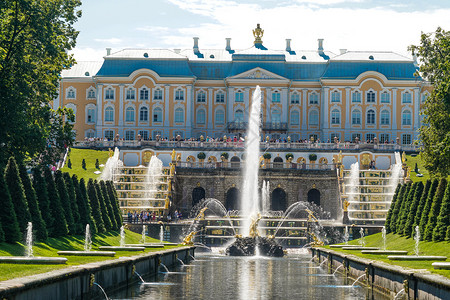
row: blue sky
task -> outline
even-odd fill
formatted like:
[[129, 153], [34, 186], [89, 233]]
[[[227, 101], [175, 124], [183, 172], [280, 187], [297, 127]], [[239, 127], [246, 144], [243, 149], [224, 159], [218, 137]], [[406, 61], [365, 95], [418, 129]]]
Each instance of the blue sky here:
[[84, 0], [82, 5], [83, 17], [75, 24], [80, 33], [76, 47], [73, 52], [77, 60], [100, 60], [106, 52], [105, 48], [110, 47], [115, 51], [125, 48], [192, 48], [192, 37], [198, 36], [200, 48], [223, 48], [227, 37], [232, 38], [232, 49], [243, 49], [251, 47], [253, 41], [252, 30], [258, 22], [265, 31], [263, 39], [265, 46], [271, 49], [284, 49], [286, 37], [292, 39], [291, 45], [293, 49], [310, 50], [317, 49], [317, 39], [323, 37], [325, 49], [339, 54], [339, 49], [358, 50], [378, 50], [393, 51], [407, 55], [407, 46], [419, 43], [421, 31], [432, 32], [439, 26], [450, 31], [450, 1], [443, 0], [407, 1], [379, 0], [249, 0], [242, 1], [232, 0]]

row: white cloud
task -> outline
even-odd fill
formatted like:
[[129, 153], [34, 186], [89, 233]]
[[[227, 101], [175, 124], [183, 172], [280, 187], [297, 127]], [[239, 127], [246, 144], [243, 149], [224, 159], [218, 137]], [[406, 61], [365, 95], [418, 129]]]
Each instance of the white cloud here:
[[142, 31], [153, 33], [157, 33], [162, 34], [168, 32], [170, 29], [168, 27], [160, 26], [147, 26], [143, 27], [139, 27], [135, 30]]
[[118, 44], [122, 43], [123, 40], [118, 38], [111, 38], [107, 39], [93, 39], [97, 42], [100, 42], [114, 45], [118, 45]]
[[78, 47], [69, 52], [69, 53], [74, 55], [74, 56], [77, 61], [99, 61], [103, 60], [103, 57], [106, 56], [106, 50], [102, 49], [96, 49], [88, 47]]

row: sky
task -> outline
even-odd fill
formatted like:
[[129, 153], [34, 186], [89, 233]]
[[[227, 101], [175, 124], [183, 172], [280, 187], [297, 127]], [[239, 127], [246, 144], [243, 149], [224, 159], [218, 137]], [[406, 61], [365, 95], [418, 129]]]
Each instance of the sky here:
[[285, 50], [285, 39], [291, 39], [291, 49], [296, 50], [317, 50], [317, 39], [324, 38], [324, 49], [338, 54], [340, 49], [346, 49], [350, 51], [392, 51], [409, 56], [408, 45], [419, 45], [421, 32], [429, 33], [435, 31], [438, 26], [450, 31], [450, 0], [411, 0], [407, 1], [385, 0], [193, 0], [82, 0], [82, 16], [74, 27], [80, 31], [76, 48], [71, 51], [77, 60], [84, 61], [102, 60], [106, 53], [105, 48], [112, 48], [112, 53], [125, 48], [183, 49], [193, 47], [193, 37], [199, 37], [199, 49], [219, 49], [225, 47], [225, 38], [231, 38], [231, 49], [246, 49], [252, 47], [254, 39], [252, 32], [258, 22], [264, 31], [263, 45], [273, 50]]

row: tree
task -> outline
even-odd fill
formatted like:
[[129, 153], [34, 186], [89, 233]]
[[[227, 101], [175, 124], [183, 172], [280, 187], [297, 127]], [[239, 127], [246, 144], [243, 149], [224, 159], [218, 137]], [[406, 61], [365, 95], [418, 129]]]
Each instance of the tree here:
[[83, 158], [82, 163], [82, 167], [85, 171], [86, 169], [86, 163], [84, 158]]
[[100, 206], [100, 208], [102, 215], [103, 222], [106, 230], [108, 231], [113, 229], [112, 226], [112, 225], [108, 212], [106, 205], [106, 202], [99, 183], [95, 180], [94, 182], [97, 195]]
[[450, 32], [438, 28], [434, 33], [421, 33], [421, 45], [409, 47], [413, 54], [416, 54], [421, 62], [420, 69], [420, 75], [433, 85], [433, 90], [423, 105], [423, 124], [419, 130], [419, 134], [422, 145], [421, 155], [426, 169], [435, 174], [442, 176], [447, 176], [450, 171], [450, 91], [449, 87], [450, 77], [450, 69], [447, 64], [450, 60]]
[[58, 190], [57, 190], [53, 176], [49, 168], [45, 168], [44, 173], [49, 201], [52, 220], [52, 226], [48, 230], [51, 237], [57, 237], [64, 236], [68, 234], [68, 229], [67, 222], [65, 218], [64, 211], [62, 205], [60, 201]]
[[102, 213], [100, 209], [100, 205], [97, 194], [96, 188], [94, 182], [95, 181], [91, 178], [88, 182], [87, 187], [87, 191], [90, 204], [92, 211], [93, 217], [96, 223], [97, 231], [99, 233], [104, 233], [105, 231], [105, 226], [103, 222]]
[[437, 218], [437, 220], [435, 228], [434, 228], [432, 237], [433, 241], [438, 242], [445, 240], [446, 236], [446, 232], [449, 225], [450, 227], [450, 184], [447, 184], [443, 199], [441, 203], [440, 212]]
[[111, 200], [106, 186], [105, 181], [102, 180], [98, 183], [100, 183], [100, 188], [105, 201], [105, 204], [108, 214], [111, 224], [111, 229], [116, 230], [120, 229], [119, 228], [116, 221], [112, 205], [111, 204]]
[[391, 233], [390, 224], [394, 208], [401, 188], [401, 184], [398, 184], [394, 193], [389, 210], [388, 211], [385, 223], [385, 228], [387, 233]]
[[449, 241], [450, 241], [450, 224], [447, 228], [446, 236], [446, 240]]
[[425, 229], [424, 238], [425, 241], [431, 241], [432, 237], [433, 231], [436, 225], [438, 215], [439, 215], [442, 199], [444, 195], [446, 189], [447, 181], [445, 178], [442, 178], [439, 183], [438, 187], [434, 196], [428, 218], [428, 222]]
[[82, 223], [80, 222], [80, 218], [79, 209], [77, 204], [75, 190], [72, 179], [71, 178], [69, 173], [65, 172], [63, 174], [64, 183], [65, 182], [69, 198], [70, 206], [74, 224], [75, 234], [83, 234], [83, 230], [84, 230]]
[[414, 225], [416, 212], [423, 192], [424, 186], [422, 182], [418, 182], [417, 185], [416, 189], [414, 193], [412, 201], [409, 208], [409, 213], [408, 213], [406, 222], [403, 230], [403, 234], [408, 237], [411, 236], [412, 232], [414, 232]]
[[33, 225], [33, 228], [36, 235], [37, 240], [41, 241], [45, 241], [48, 237], [47, 228], [46, 230], [46, 225], [42, 217], [40, 209], [38, 203], [36, 193], [34, 189], [30, 178], [27, 172], [25, 165], [22, 163], [19, 167], [19, 171], [21, 179], [23, 184], [27, 202]]
[[68, 160], [67, 166], [70, 170], [72, 168], [72, 164], [70, 158]]
[[59, 198], [63, 209], [70, 235], [71, 234], [75, 234], [76, 232], [76, 228], [73, 217], [69, 195], [67, 190], [66, 183], [64, 180], [62, 173], [59, 169], [58, 171], [55, 172], [55, 183], [59, 194]]
[[107, 181], [106, 183], [108, 192], [112, 207], [113, 208], [116, 221], [119, 229], [122, 226], [123, 222], [122, 216], [119, 204], [117, 193], [115, 189], [112, 181]]
[[411, 189], [412, 184], [410, 183], [409, 183], [405, 185], [405, 189], [402, 195], [401, 202], [400, 200], [398, 211], [394, 219], [395, 229], [390, 229], [395, 233], [400, 233], [400, 229], [401, 217], [403, 213], [407, 200], [409, 193]]
[[421, 211], [421, 216], [419, 224], [419, 228], [421, 233], [422, 233], [421, 238], [422, 241], [423, 239], [424, 234], [428, 221], [428, 217], [431, 207], [435, 193], [437, 189], [439, 183], [439, 179], [434, 179], [430, 188], [424, 207], [422, 213]]
[[0, 140], [3, 144], [0, 148], [0, 166], [5, 164], [4, 159], [13, 154], [20, 162], [26, 156], [43, 158], [54, 149], [64, 151], [64, 144], [68, 145], [72, 140], [65, 140], [62, 145], [55, 140], [53, 133], [59, 134], [60, 130], [52, 126], [55, 114], [48, 104], [52, 99], [56, 99], [61, 71], [70, 67], [74, 64], [74, 59], [66, 52], [75, 46], [75, 41], [78, 34], [73, 25], [82, 14], [76, 9], [82, 2], [78, 0], [50, 0], [46, 1], [30, 0], [21, 1], [1, 1], [0, 8], [0, 129]]
[[430, 179], [428, 180], [427, 180], [419, 202], [419, 204], [416, 210], [416, 214], [414, 220], [413, 228], [418, 225], [420, 224], [421, 215], [426, 203], [426, 200], [430, 191], [430, 189], [432, 185], [432, 181]]
[[24, 233], [26, 231], [28, 222], [32, 221], [31, 220], [31, 215], [30, 215], [23, 185], [19, 174], [18, 167], [14, 158], [15, 157], [10, 157], [7, 165], [5, 171], [5, 178], [11, 198], [13, 202], [14, 208], [19, 226], [20, 232]]
[[72, 178], [75, 188], [77, 198], [77, 202], [79, 209], [81, 221], [83, 227], [87, 224], [89, 224], [91, 233], [93, 234], [97, 233], [97, 226], [95, 221], [93, 218], [92, 210], [90, 204], [87, 192], [85, 183], [84, 178], [81, 178], [79, 182], [77, 176], [73, 174]]
[[4, 176], [0, 176], [0, 197], [1, 201], [0, 212], [0, 216], [1, 226], [4, 233], [4, 240], [8, 243], [14, 243], [17, 241], [21, 240], [21, 236], [19, 226], [14, 209], [14, 206], [11, 197], [9, 193], [7, 184], [6, 184]]
[[95, 167], [96, 169], [100, 169], [98, 157], [95, 162]]
[[397, 225], [397, 233], [402, 235], [404, 234], [404, 230], [410, 210], [411, 205], [413, 201], [414, 195], [418, 185], [418, 182], [414, 182], [416, 183], [413, 183], [408, 193], [406, 200], [402, 206], [400, 215], [399, 216], [400, 219], [398, 224]]
[[402, 204], [403, 199], [403, 195], [404, 195], [407, 188], [407, 185], [405, 184], [401, 186], [399, 193], [396, 200], [395, 205], [392, 212], [392, 215], [389, 228], [391, 232], [396, 233], [396, 225], [398, 217], [399, 212]]
[[47, 191], [47, 187], [45, 179], [43, 175], [42, 169], [38, 167], [33, 170], [33, 187], [36, 193], [38, 203], [42, 217], [46, 225], [47, 232], [51, 237], [51, 232], [50, 232], [53, 227], [53, 219], [50, 207], [49, 199]]

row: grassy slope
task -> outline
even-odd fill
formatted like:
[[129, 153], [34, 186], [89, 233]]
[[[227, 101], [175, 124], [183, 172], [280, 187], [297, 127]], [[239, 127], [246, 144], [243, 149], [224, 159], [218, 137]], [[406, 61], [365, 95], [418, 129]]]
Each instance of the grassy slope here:
[[[69, 266], [78, 265], [92, 262], [110, 260], [125, 256], [130, 256], [142, 254], [143, 252], [116, 251], [115, 257], [83, 257], [69, 256], [66, 265], [42, 265], [0, 264], [0, 280], [6, 280], [36, 274], [52, 271], [53, 270], [65, 268]], [[34, 256], [58, 257], [57, 251], [64, 250], [84, 250], [84, 236], [67, 236], [67, 237], [55, 239], [53, 238], [48, 239], [46, 244], [40, 243], [35, 243], [33, 247]], [[97, 235], [92, 238], [93, 242], [92, 250], [98, 250], [98, 246], [115, 245], [120, 245], [120, 236], [119, 232], [109, 232], [109, 233]], [[2, 243], [0, 246], [0, 256], [23, 256], [25, 252], [24, 246], [20, 244], [10, 244]], [[140, 243], [142, 235], [126, 230], [126, 236], [125, 241], [127, 244]], [[163, 250], [160, 248], [153, 248], [155, 249], [146, 248], [145, 253]], [[145, 242], [158, 242], [160, 241], [147, 237]], [[178, 246], [167, 246], [163, 249], [169, 249]]]
[[[430, 177], [428, 170], [426, 170], [422, 161], [419, 154], [417, 154], [417, 156], [412, 157], [414, 156], [408, 155], [406, 156], [407, 160], [406, 162], [407, 166], [411, 168], [410, 177], [413, 182], [417, 182], [422, 181], [425, 185], [426, 179], [427, 181]], [[423, 177], [417, 177], [415, 171], [414, 173], [415, 165], [417, 162], [418, 168], [420, 173], [423, 174]]]
[[[67, 166], [67, 159], [65, 166], [61, 170], [64, 172], [68, 172], [72, 175], [76, 173], [79, 179], [83, 178], [87, 181], [90, 178], [96, 179], [99, 175], [93, 173], [99, 169], [95, 169], [95, 162], [97, 158], [100, 165], [105, 164], [109, 156], [109, 152], [105, 151], [85, 149], [80, 149], [72, 148], [69, 154], [68, 159], [70, 159], [72, 164], [72, 168], [70, 170]], [[82, 167], [82, 161], [84, 157], [86, 164], [86, 171]], [[100, 167], [100, 171], [102, 171], [104, 167]]]
[[[333, 247], [333, 250], [343, 252], [347, 254], [351, 254], [368, 259], [382, 261], [390, 264], [413, 269], [425, 269], [433, 273], [437, 273], [450, 278], [450, 270], [435, 270], [431, 265], [433, 261], [392, 261], [388, 260], [386, 255], [376, 255], [362, 254], [361, 251], [341, 250]], [[415, 243], [414, 239], [402, 237], [398, 235], [388, 234], [387, 237], [387, 250], [404, 250], [408, 251], [408, 255], [414, 255]], [[419, 247], [420, 255], [441, 255], [446, 256], [450, 259], [450, 242], [441, 242], [437, 243], [433, 242], [427, 242], [421, 241]], [[366, 245], [368, 247], [382, 247], [382, 237], [381, 233], [376, 234], [365, 237]], [[358, 245], [359, 239], [348, 242], [352, 244]]]

